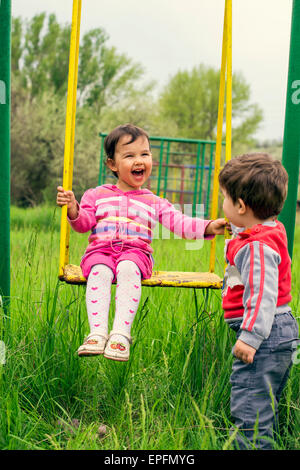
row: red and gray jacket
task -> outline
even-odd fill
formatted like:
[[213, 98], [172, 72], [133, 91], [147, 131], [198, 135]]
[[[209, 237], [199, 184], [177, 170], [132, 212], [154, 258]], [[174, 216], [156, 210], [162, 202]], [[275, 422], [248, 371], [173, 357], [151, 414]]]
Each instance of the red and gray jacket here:
[[256, 349], [260, 347], [261, 342], [269, 336], [272, 326], [275, 314], [286, 312], [291, 310], [287, 304], [291, 301], [291, 261], [288, 253], [286, 232], [283, 224], [279, 220], [256, 225], [250, 229], [238, 233], [237, 237], [227, 242], [226, 255], [227, 266], [224, 279], [222, 307], [223, 305], [225, 321], [229, 323], [241, 321], [240, 327], [242, 331], [239, 339]]

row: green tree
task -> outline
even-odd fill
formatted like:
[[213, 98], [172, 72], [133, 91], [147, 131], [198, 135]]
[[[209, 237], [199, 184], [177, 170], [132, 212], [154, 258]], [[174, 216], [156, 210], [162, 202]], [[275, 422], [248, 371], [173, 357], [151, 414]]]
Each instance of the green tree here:
[[[211, 139], [215, 139], [217, 122], [219, 91], [220, 72], [212, 67], [208, 67], [202, 64], [189, 71], [180, 71], [173, 76], [162, 92], [160, 98], [160, 106], [162, 114], [167, 118], [175, 121], [178, 131], [178, 136], [190, 138]], [[257, 104], [250, 104], [250, 87], [246, 82], [242, 75], [234, 73], [232, 83], [232, 119], [233, 133], [232, 131], [233, 142], [247, 143], [253, 140], [253, 136], [257, 130], [262, 120], [262, 111]]]
[[[80, 95], [80, 103], [93, 106], [98, 113], [106, 106], [112, 106], [133, 92], [136, 88], [139, 80], [143, 74], [143, 68], [138, 64], [134, 63], [124, 54], [118, 54], [115, 47], [108, 48], [105, 44], [108, 38], [102, 29], [98, 28], [85, 33], [80, 50], [80, 55], [78, 75], [78, 87]], [[145, 93], [149, 88], [149, 84], [140, 90], [141, 94]]]
[[70, 36], [70, 25], [60, 26], [57, 22], [55, 15], [49, 15], [48, 22], [46, 26], [46, 14], [42, 13], [33, 17], [28, 23], [23, 22], [21, 18], [13, 18], [12, 23], [12, 73], [21, 77], [23, 85], [30, 91], [31, 98], [46, 92], [53, 91], [58, 94], [65, 95], [67, 87], [68, 63], [68, 52]]
[[[46, 92], [53, 91], [56, 95], [65, 96], [67, 91], [70, 35], [70, 24], [60, 25], [57, 21], [55, 14], [50, 14], [48, 18], [44, 12], [34, 16], [29, 22], [24, 23], [21, 18], [13, 18], [12, 25], [12, 72], [21, 77], [23, 85], [29, 90], [32, 98]], [[136, 86], [137, 82], [143, 75], [143, 69], [139, 64], [135, 63], [124, 54], [119, 54], [114, 47], [107, 47], [108, 36], [101, 27], [87, 32], [83, 35], [80, 46], [78, 78], [79, 104], [93, 106], [99, 114], [103, 107], [117, 102]]]
[[52, 183], [57, 156], [62, 160], [64, 148], [63, 140], [64, 124], [64, 110], [65, 102], [51, 92], [45, 93], [38, 98], [32, 98], [25, 88], [20, 85], [20, 78], [13, 76], [11, 93], [12, 99], [11, 128], [11, 183], [12, 203], [23, 206], [33, 206], [44, 201], [44, 192]]

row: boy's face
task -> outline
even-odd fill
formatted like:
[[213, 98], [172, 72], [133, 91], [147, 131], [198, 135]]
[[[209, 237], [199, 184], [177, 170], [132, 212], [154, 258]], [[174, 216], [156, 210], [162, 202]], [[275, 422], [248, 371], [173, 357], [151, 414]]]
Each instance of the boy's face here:
[[116, 146], [114, 160], [110, 159], [108, 161], [108, 165], [111, 170], [117, 172], [118, 176], [118, 181], [117, 186], [124, 191], [136, 190], [140, 189], [150, 176], [152, 169], [152, 153], [151, 155], [148, 139], [144, 136], [140, 136], [133, 142], [129, 143], [132, 138], [130, 135], [125, 135], [121, 137]]
[[227, 193], [225, 189], [221, 187], [221, 190], [224, 196], [223, 207], [224, 214], [231, 223], [238, 227], [244, 227], [245, 225], [244, 214], [245, 216], [245, 206], [242, 200], [240, 198], [235, 204], [232, 199]]

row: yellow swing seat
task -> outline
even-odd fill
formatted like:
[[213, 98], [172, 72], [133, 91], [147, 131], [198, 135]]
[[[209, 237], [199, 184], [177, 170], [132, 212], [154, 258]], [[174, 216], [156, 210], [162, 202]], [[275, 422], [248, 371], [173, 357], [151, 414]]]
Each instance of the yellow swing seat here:
[[[216, 147], [215, 166], [213, 186], [211, 219], [216, 219], [218, 215], [218, 193], [219, 189], [218, 178], [220, 169], [223, 125], [223, 115], [226, 89], [226, 153], [225, 162], [231, 158], [231, 121], [232, 87], [232, 0], [225, 0], [225, 5], [221, 68]], [[78, 66], [81, 4], [82, 0], [73, 0], [73, 8], [70, 51], [68, 89], [66, 120], [63, 186], [65, 190], [72, 190], [74, 144]], [[211, 242], [209, 272], [188, 272], [154, 271], [150, 279], [142, 280], [142, 285], [152, 287], [158, 286], [163, 287], [196, 288], [201, 289], [205, 288], [218, 289], [222, 288], [223, 280], [214, 273], [216, 244], [214, 238]], [[80, 267], [69, 263], [69, 249], [70, 227], [67, 221], [67, 206], [62, 206], [60, 242], [59, 279], [70, 284], [87, 284]], [[227, 72], [227, 85], [225, 77]]]
[[[153, 271], [151, 278], [142, 281], [142, 285], [150, 287], [169, 287], [192, 288], [197, 288], [199, 289], [204, 288], [221, 289], [223, 281], [219, 276], [214, 273], [206, 272], [201, 272]], [[59, 278], [67, 283], [81, 285], [86, 283], [86, 279], [83, 275], [80, 266], [68, 264], [64, 268], [64, 274]]]

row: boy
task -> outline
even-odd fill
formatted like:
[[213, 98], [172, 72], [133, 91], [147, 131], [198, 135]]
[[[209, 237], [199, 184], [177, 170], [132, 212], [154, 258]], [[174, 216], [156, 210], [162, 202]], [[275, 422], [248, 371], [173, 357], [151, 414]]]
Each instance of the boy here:
[[231, 414], [239, 431], [236, 438], [236, 448], [247, 449], [255, 447], [261, 449], [271, 449], [274, 428], [277, 424], [278, 402], [289, 373], [293, 351], [298, 341], [298, 326], [288, 304], [291, 300], [291, 261], [288, 253], [286, 233], [283, 225], [276, 219], [282, 208], [287, 194], [288, 176], [281, 163], [267, 154], [246, 154], [233, 159], [225, 165], [219, 176], [220, 187], [224, 197], [223, 209], [225, 215], [234, 226], [239, 227], [234, 238], [228, 241], [226, 248], [226, 258], [227, 266], [224, 280], [223, 299], [224, 318], [231, 328], [237, 332], [237, 340], [233, 349], [234, 360], [231, 378]]

